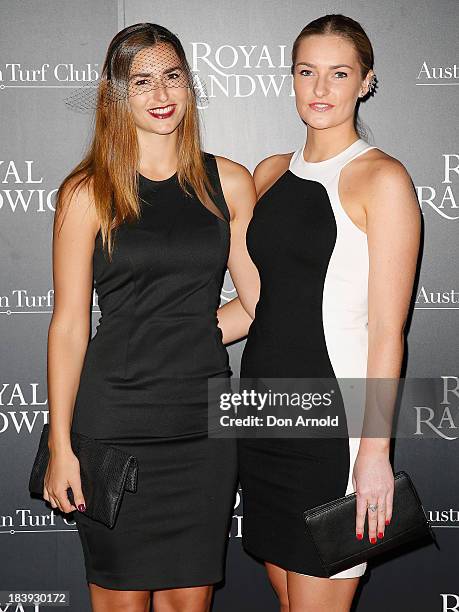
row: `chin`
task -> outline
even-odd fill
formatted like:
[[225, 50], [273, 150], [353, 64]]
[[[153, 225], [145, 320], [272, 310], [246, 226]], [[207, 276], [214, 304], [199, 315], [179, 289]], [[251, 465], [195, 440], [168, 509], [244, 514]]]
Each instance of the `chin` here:
[[312, 128], [320, 130], [321, 129], [326, 129], [335, 125], [329, 120], [325, 120], [325, 117], [321, 120], [319, 120], [315, 117], [305, 116], [306, 117], [302, 117], [303, 122], [305, 123]]
[[151, 133], [155, 133], [161, 135], [167, 135], [174, 132], [177, 128], [178, 124], [173, 123], [175, 124], [171, 124], [160, 126], [153, 126], [150, 124], [144, 125], [143, 128], [146, 131]]

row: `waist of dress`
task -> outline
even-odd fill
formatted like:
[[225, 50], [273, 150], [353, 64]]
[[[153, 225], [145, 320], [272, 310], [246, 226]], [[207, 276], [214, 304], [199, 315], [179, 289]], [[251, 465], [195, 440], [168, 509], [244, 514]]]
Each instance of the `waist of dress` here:
[[124, 322], [128, 324], [135, 318], [143, 322], [178, 324], [183, 323], [190, 323], [194, 324], [200, 321], [208, 323], [218, 321], [216, 310], [192, 313], [193, 312], [184, 313], [170, 312], [172, 313], [162, 312], [158, 312], [154, 309], [146, 306], [137, 307], [135, 313], [131, 310], [115, 310], [111, 311], [107, 309], [101, 308], [101, 315], [99, 319], [99, 325], [107, 325], [110, 321], [118, 325]]

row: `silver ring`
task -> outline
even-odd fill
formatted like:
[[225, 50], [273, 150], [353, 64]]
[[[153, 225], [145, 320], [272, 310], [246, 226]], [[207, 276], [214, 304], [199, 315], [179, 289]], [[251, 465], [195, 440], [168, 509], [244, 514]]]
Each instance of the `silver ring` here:
[[378, 508], [378, 504], [368, 504], [368, 509], [373, 512], [376, 512], [377, 508]]

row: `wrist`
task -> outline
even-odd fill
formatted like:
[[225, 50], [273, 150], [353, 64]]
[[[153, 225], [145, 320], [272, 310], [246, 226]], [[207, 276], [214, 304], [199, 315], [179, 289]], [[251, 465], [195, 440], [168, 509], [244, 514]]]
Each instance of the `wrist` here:
[[376, 454], [385, 455], [389, 456], [390, 446], [390, 438], [361, 438], [359, 448], [359, 454], [362, 455]]
[[60, 454], [64, 454], [70, 452], [74, 452], [71, 445], [70, 436], [65, 438], [61, 438], [57, 439], [52, 438], [48, 438], [48, 447], [49, 453], [55, 455]]

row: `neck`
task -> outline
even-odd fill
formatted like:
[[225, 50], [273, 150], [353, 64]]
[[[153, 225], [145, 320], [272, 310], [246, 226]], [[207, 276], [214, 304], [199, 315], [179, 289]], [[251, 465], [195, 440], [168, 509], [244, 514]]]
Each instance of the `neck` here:
[[177, 129], [170, 134], [157, 134], [137, 129], [137, 133], [139, 152], [138, 170], [141, 173], [161, 180], [170, 176], [177, 170], [178, 157], [177, 156]]
[[359, 136], [352, 125], [344, 124], [332, 128], [322, 129], [318, 129], [308, 126], [306, 134], [303, 156], [304, 160], [310, 162], [319, 162], [330, 158], [336, 155], [348, 147], [359, 138]]

